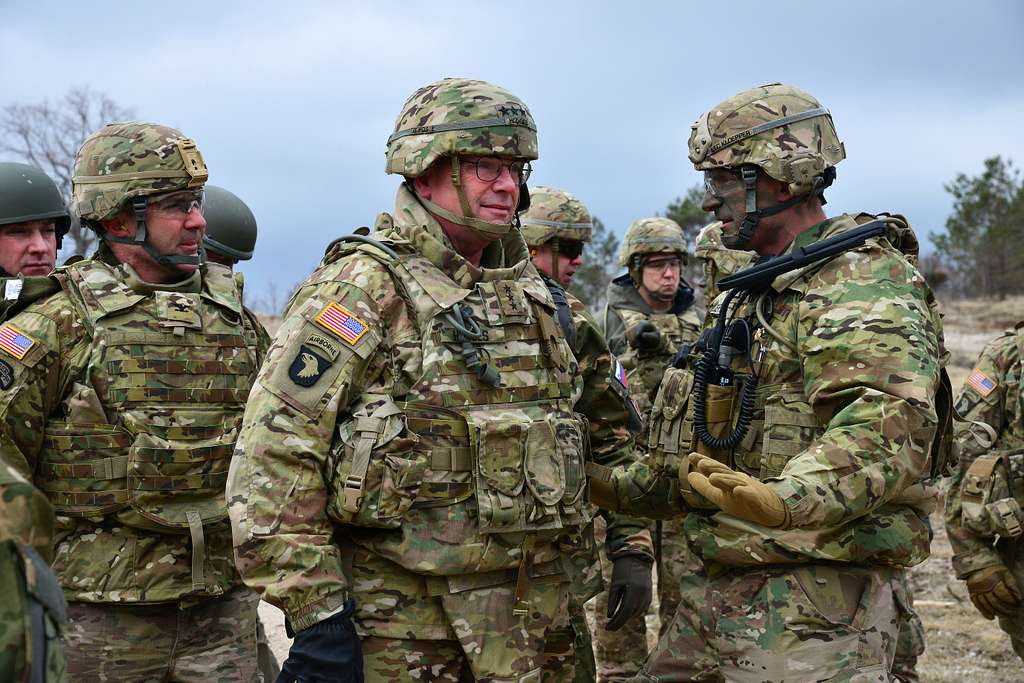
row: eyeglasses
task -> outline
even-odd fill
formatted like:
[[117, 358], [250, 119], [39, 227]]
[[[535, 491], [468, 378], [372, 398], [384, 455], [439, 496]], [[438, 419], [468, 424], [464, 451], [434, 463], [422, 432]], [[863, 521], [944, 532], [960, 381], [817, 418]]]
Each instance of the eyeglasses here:
[[148, 208], [167, 214], [190, 214], [194, 209], [203, 210], [204, 195], [203, 191], [188, 191], [175, 192], [160, 196], [148, 203]]
[[564, 256], [571, 260], [575, 259], [582, 255], [585, 246], [583, 242], [578, 240], [564, 239], [559, 239], [557, 245], [559, 254]]
[[526, 183], [532, 172], [532, 167], [529, 161], [516, 161], [506, 162], [496, 157], [483, 157], [479, 158], [460, 158], [460, 164], [475, 166], [475, 171], [479, 180], [490, 183], [496, 181], [500, 176], [504, 168], [508, 168], [510, 177], [519, 185]]
[[645, 261], [642, 267], [660, 273], [664, 272], [667, 270], [674, 272], [680, 272], [682, 265], [682, 259], [678, 257], [676, 257]]
[[737, 174], [720, 170], [704, 171], [704, 183], [705, 191], [713, 197], [719, 198], [733, 191], [742, 185], [742, 178]]

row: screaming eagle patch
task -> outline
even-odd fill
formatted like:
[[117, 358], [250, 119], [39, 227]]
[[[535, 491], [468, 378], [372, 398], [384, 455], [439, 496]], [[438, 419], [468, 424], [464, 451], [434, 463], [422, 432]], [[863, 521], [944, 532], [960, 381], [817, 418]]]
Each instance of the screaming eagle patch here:
[[324, 357], [307, 345], [303, 344], [289, 368], [289, 378], [296, 384], [303, 387], [313, 386], [327, 369], [331, 367], [332, 361]]
[[12, 386], [14, 379], [14, 374], [12, 366], [7, 362], [0, 359], [0, 390], [7, 390]]

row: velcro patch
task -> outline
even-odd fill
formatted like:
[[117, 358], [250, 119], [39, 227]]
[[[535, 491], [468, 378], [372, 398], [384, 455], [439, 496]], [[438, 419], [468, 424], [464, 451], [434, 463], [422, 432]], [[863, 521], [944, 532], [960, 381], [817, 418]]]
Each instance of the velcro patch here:
[[306, 345], [301, 345], [299, 351], [289, 369], [289, 377], [295, 384], [305, 387], [309, 387], [315, 384], [326, 370], [333, 365], [331, 361], [325, 358]]
[[996, 388], [997, 383], [986, 375], [980, 369], [974, 369], [967, 379], [966, 384], [971, 387], [983, 397], [987, 397]]
[[626, 373], [622, 365], [618, 360], [613, 358], [614, 363], [613, 372], [613, 376], [624, 388], [628, 388]]
[[354, 346], [359, 339], [368, 331], [368, 325], [338, 303], [332, 302], [317, 315], [315, 322], [331, 332], [349, 344]]
[[19, 360], [23, 359], [28, 352], [37, 342], [32, 338], [11, 325], [7, 324], [0, 328], [0, 348]]
[[4, 360], [0, 359], [0, 390], [7, 390], [12, 386], [14, 379], [14, 372], [12, 366]]
[[304, 342], [305, 345], [315, 348], [319, 351], [331, 361], [335, 360], [341, 352], [341, 348], [332, 336], [323, 334], [318, 332], [313, 332], [307, 336]]

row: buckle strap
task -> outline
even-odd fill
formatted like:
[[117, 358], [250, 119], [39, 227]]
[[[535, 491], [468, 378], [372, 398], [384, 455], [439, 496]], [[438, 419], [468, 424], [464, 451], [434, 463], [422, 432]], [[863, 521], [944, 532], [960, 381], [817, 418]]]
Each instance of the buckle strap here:
[[359, 435], [354, 448], [352, 466], [343, 486], [342, 501], [342, 509], [353, 514], [359, 512], [362, 496], [364, 483], [370, 460], [372, 450], [380, 433], [382, 433], [385, 426], [387, 417], [401, 413], [400, 408], [392, 401], [388, 400], [372, 412], [371, 416], [356, 416], [354, 431]]
[[529, 601], [527, 597], [530, 582], [529, 571], [533, 557], [533, 550], [536, 539], [534, 533], [526, 536], [521, 548], [522, 555], [517, 572], [514, 602], [512, 612], [513, 616], [521, 617], [529, 614]]
[[206, 592], [207, 587], [204, 570], [206, 551], [202, 520], [199, 511], [189, 509], [186, 513], [192, 544], [192, 591], [198, 593]]
[[473, 461], [471, 448], [455, 447], [448, 448], [438, 447], [431, 450], [430, 456], [431, 460], [430, 469], [435, 471], [464, 472], [473, 470]]

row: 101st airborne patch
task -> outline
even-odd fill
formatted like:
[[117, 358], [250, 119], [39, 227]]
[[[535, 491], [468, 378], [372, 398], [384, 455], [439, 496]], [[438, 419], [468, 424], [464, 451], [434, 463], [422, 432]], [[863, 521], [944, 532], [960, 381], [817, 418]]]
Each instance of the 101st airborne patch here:
[[313, 386], [333, 363], [306, 344], [302, 344], [289, 369], [289, 377], [295, 384], [305, 387]]

